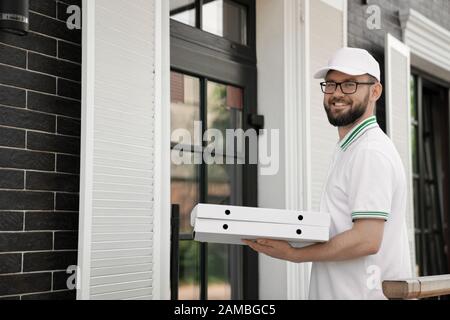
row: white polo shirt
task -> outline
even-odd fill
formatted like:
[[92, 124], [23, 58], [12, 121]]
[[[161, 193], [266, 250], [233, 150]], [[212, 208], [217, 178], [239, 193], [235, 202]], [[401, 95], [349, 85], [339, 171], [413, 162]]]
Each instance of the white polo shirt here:
[[403, 163], [393, 143], [380, 128], [374, 116], [367, 119], [348, 133], [344, 139], [337, 144], [321, 201], [320, 211], [331, 213], [330, 239], [352, 228], [355, 219], [381, 219], [386, 220], [381, 248], [377, 254], [343, 262], [314, 262], [312, 268], [310, 287], [310, 299], [367, 300], [386, 299], [382, 292], [381, 284], [384, 279], [411, 278], [411, 269], [406, 222], [407, 194], [407, 185]]

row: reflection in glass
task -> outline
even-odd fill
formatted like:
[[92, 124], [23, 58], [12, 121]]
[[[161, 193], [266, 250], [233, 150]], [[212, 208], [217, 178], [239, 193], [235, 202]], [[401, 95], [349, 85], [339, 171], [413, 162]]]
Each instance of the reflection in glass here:
[[200, 197], [199, 184], [200, 179], [199, 175], [200, 169], [195, 163], [199, 161], [201, 156], [198, 154], [194, 154], [187, 152], [181, 152], [177, 150], [172, 150], [172, 160], [185, 159], [184, 163], [191, 163], [189, 164], [176, 164], [180, 162], [171, 161], [171, 204], [180, 204], [180, 233], [185, 234], [192, 234], [192, 228], [190, 224], [190, 214], [192, 210], [199, 201]]
[[[225, 85], [212, 82], [208, 82], [207, 92], [208, 94], [208, 104], [207, 109], [208, 129], [218, 129], [221, 133], [221, 138], [219, 142], [212, 138], [211, 132], [208, 132], [208, 141], [210, 142], [214, 141], [219, 152], [223, 153], [226, 147], [225, 143], [236, 143], [232, 140], [226, 140], [226, 129], [242, 129], [243, 94], [243, 90], [239, 88], [228, 85]], [[228, 156], [235, 156], [238, 152], [243, 153], [243, 142], [241, 147], [235, 145], [234, 149], [235, 153]], [[218, 146], [224, 146], [221, 148]]]
[[205, 0], [203, 6], [202, 22], [203, 30], [228, 39], [235, 42], [246, 45], [247, 43], [247, 10], [245, 6], [239, 4], [229, 0]]
[[[199, 131], [195, 136], [194, 128], [195, 130], [194, 121], [200, 121], [200, 79], [174, 72], [171, 72], [171, 126], [172, 138], [177, 141], [171, 141], [177, 143], [183, 142], [188, 145], [196, 143], [201, 145], [201, 133], [199, 127]], [[176, 129], [185, 129], [175, 132], [181, 132], [178, 134], [173, 134]], [[197, 136], [199, 141], [194, 141], [196, 135]]]
[[[421, 224], [420, 205], [419, 198], [420, 200], [420, 180], [418, 179], [414, 179], [413, 189], [414, 207], [414, 221], [417, 227]], [[421, 263], [422, 259], [422, 250], [418, 249], [420, 250], [417, 250], [416, 259], [416, 270], [417, 274], [422, 274], [422, 270], [420, 268]], [[421, 233], [416, 231], [415, 234], [415, 241], [417, 247], [421, 242]]]
[[413, 173], [418, 174], [419, 174], [418, 159], [418, 128], [416, 125], [412, 125], [411, 133], [412, 147], [412, 157], [413, 169]]
[[411, 88], [411, 117], [413, 120], [417, 120], [417, 103], [416, 94], [416, 80], [415, 76], [411, 76], [411, 84], [410, 82]]
[[[207, 199], [209, 204], [219, 204], [242, 205], [242, 165], [213, 164], [207, 166], [207, 172], [208, 180], [207, 191], [208, 195]], [[213, 300], [226, 300], [231, 299], [232, 290], [231, 289], [231, 278], [230, 261], [234, 261], [231, 257], [233, 250], [233, 246], [220, 244], [208, 244], [208, 299]], [[222, 163], [227, 163], [224, 158]]]
[[415, 221], [417, 221], [418, 223], [420, 209], [419, 205], [420, 205], [419, 201], [419, 197], [420, 185], [419, 186], [420, 180], [418, 179], [414, 179], [413, 182], [414, 205], [414, 209]]
[[222, 159], [224, 164], [216, 164], [208, 165], [207, 176], [208, 174], [208, 203], [213, 204], [219, 204], [242, 205], [242, 178], [243, 170], [242, 165], [226, 165], [226, 159]]
[[171, 19], [175, 20], [188, 25], [195, 27], [196, 23], [196, 19], [195, 0], [170, 0], [170, 15]]
[[208, 300], [231, 300], [230, 268], [229, 270], [230, 252], [230, 246], [225, 245], [221, 244], [214, 244], [210, 243], [212, 244], [208, 244]]
[[180, 258], [179, 265], [179, 300], [200, 300], [200, 250], [199, 243], [192, 241], [180, 241], [179, 246], [179, 254]]

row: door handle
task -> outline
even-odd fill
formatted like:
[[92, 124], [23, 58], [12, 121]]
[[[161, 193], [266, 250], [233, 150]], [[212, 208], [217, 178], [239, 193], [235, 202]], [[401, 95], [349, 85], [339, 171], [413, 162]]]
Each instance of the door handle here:
[[256, 130], [259, 135], [259, 130], [264, 129], [265, 124], [265, 120], [264, 116], [255, 114], [249, 114], [248, 117], [248, 123], [252, 128]]

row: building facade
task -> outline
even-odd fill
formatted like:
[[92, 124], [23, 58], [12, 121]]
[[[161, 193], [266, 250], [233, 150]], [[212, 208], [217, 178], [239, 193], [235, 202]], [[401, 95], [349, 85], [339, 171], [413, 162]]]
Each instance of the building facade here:
[[[378, 6], [381, 10], [382, 28], [378, 30], [368, 30], [366, 21], [360, 18], [369, 6], [355, 1], [349, 1], [349, 46], [362, 47], [373, 53], [384, 67], [386, 59], [385, 53], [386, 33], [391, 34], [406, 44], [410, 51], [411, 81], [411, 148], [414, 207], [414, 215], [410, 215], [415, 230], [414, 235], [416, 271], [421, 276], [444, 274], [448, 273], [450, 265], [448, 250], [449, 246], [448, 171], [448, 135], [449, 77], [448, 52], [450, 25], [448, 19], [450, 12], [450, 3], [446, 1], [370, 1], [369, 5]], [[382, 122], [386, 117], [386, 102], [384, 98], [378, 107], [378, 117]]]
[[79, 205], [79, 182], [81, 111], [81, 30], [70, 30], [66, 28], [67, 7], [73, 4], [81, 6], [81, 1], [55, 1], [39, 0], [30, 2], [30, 12], [29, 17], [30, 33], [23, 37], [0, 31], [0, 297], [7, 299], [75, 299], [75, 292], [68, 289], [66, 283], [68, 276], [66, 272], [68, 266], [77, 264]]

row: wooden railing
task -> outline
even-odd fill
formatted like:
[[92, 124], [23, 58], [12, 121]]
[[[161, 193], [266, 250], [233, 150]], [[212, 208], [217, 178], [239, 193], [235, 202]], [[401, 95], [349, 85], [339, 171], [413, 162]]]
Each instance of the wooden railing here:
[[421, 277], [403, 280], [395, 280], [383, 281], [382, 287], [384, 295], [389, 299], [418, 299], [436, 297], [450, 295], [450, 275], [442, 275], [438, 276]]

